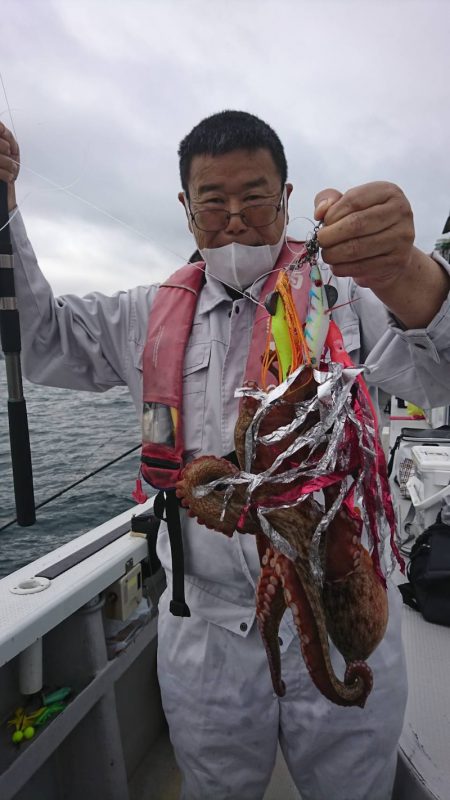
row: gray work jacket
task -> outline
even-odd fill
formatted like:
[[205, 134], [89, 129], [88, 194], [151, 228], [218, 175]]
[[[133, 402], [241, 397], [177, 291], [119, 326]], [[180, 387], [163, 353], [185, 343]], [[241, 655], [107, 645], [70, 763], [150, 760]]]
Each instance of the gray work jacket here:
[[[142, 404], [142, 359], [150, 313], [157, 286], [142, 286], [107, 297], [99, 293], [92, 293], [83, 298], [71, 295], [55, 298], [39, 266], [18, 213], [10, 223], [15, 256], [16, 289], [21, 319], [24, 375], [31, 381], [47, 385], [83, 390], [104, 391], [115, 385], [128, 385], [139, 416]], [[233, 301], [222, 285], [209, 279], [200, 296], [185, 358], [183, 379], [185, 434], [185, 445], [190, 457], [205, 454], [222, 455], [233, 450], [233, 433], [238, 411], [238, 401], [234, 396], [235, 389], [241, 385], [251, 336], [255, 305], [247, 296]], [[366, 381], [421, 406], [429, 407], [450, 404], [450, 319], [448, 298], [426, 330], [403, 330], [369, 289], [360, 289], [351, 279], [330, 278], [338, 290], [338, 305], [355, 301], [336, 310], [333, 315], [343, 334], [345, 346], [355, 362], [366, 361]], [[253, 535], [235, 535], [231, 539], [202, 527], [186, 516], [183, 522], [186, 575], [186, 599], [192, 610], [204, 618], [242, 636], [247, 634], [255, 618], [255, 583], [260, 569]], [[171, 562], [167, 531], [163, 528], [158, 537], [158, 551], [170, 584]], [[280, 631], [285, 649], [295, 632], [286, 614]], [[450, 274], [450, 266], [435, 253], [435, 257]], [[328, 268], [324, 265], [325, 281], [330, 277]]]

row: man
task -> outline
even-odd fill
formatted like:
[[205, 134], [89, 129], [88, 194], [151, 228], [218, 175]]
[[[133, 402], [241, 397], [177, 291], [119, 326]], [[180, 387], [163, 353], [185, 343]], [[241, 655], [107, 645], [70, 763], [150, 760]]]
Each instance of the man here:
[[[235, 535], [230, 539], [183, 518], [187, 599], [192, 614], [189, 619], [170, 616], [171, 570], [167, 531], [160, 531], [158, 549], [169, 587], [160, 601], [158, 667], [164, 707], [177, 760], [183, 775], [184, 800], [261, 799], [273, 769], [278, 740], [303, 800], [388, 800], [391, 794], [406, 697], [406, 677], [400, 630], [400, 599], [394, 587], [389, 587], [390, 615], [386, 636], [368, 661], [374, 673], [374, 688], [364, 709], [337, 707], [317, 692], [301, 658], [292, 620], [285, 614], [280, 629], [283, 677], [288, 691], [282, 699], [273, 693], [264, 647], [255, 624], [254, 594], [259, 565], [253, 536]], [[274, 267], [284, 241], [288, 201], [291, 191], [282, 144], [270, 126], [248, 113], [229, 111], [204, 119], [180, 144], [181, 201], [198, 248], [206, 264], [206, 282], [199, 298], [184, 363], [183, 404], [187, 458], [210, 452], [220, 456], [231, 451], [238, 406], [233, 392], [242, 383], [255, 309], [252, 298], [258, 298], [266, 271]], [[449, 266], [438, 256], [430, 257], [415, 248], [412, 211], [399, 187], [381, 182], [358, 187], [343, 194], [329, 188], [316, 197], [316, 219], [325, 222], [319, 234], [324, 260], [331, 264], [340, 304], [334, 315], [353, 360], [367, 359], [367, 382], [426, 406], [447, 403], [450, 395], [450, 327], [448, 323]], [[35, 382], [98, 391], [126, 382], [140, 413], [142, 404], [142, 359], [149, 318], [157, 287], [142, 287], [107, 298], [99, 294], [55, 299], [39, 269], [18, 214], [10, 223], [16, 257], [16, 282], [22, 325], [25, 375]], [[18, 149], [10, 133], [0, 126], [0, 177], [10, 181], [10, 209], [15, 208], [14, 187]], [[342, 657], [332, 648], [333, 666], [342, 675]]]

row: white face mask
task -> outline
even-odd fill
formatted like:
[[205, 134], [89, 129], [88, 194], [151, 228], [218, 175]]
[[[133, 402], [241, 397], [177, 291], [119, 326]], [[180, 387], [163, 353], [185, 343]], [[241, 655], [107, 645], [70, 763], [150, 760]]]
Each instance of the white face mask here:
[[250, 246], [234, 242], [218, 248], [205, 248], [199, 251], [206, 264], [206, 273], [228, 286], [241, 291], [250, 287], [260, 278], [271, 271], [275, 265], [284, 243], [287, 223], [286, 202], [286, 189], [283, 198], [284, 205], [285, 221], [282, 234], [277, 244]]
[[251, 286], [261, 277], [270, 272], [275, 265], [284, 243], [285, 237], [284, 229], [280, 240], [274, 245], [249, 246], [234, 242], [218, 248], [206, 248], [199, 251], [206, 264], [206, 273], [228, 286], [238, 290], [244, 290]]

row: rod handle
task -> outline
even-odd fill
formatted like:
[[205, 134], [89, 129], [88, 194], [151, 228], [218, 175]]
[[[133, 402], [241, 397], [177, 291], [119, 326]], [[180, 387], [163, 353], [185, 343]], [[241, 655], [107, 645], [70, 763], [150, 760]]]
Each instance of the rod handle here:
[[30, 445], [26, 405], [25, 398], [16, 401], [8, 400], [8, 414], [11, 451], [17, 522], [19, 526], [26, 527], [34, 524], [36, 520]]

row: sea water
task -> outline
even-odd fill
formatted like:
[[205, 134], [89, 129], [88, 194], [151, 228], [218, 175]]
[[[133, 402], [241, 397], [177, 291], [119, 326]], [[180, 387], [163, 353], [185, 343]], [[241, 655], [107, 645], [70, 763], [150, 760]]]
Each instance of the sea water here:
[[[126, 387], [116, 387], [104, 393], [84, 392], [38, 386], [24, 381], [24, 395], [26, 399], [30, 433], [35, 499], [37, 504], [138, 444], [140, 440], [140, 428], [134, 406]], [[134, 505], [131, 495], [139, 469], [139, 449], [134, 453], [96, 475], [36, 512], [37, 522], [31, 527], [19, 527], [16, 523], [0, 532], [0, 576], [6, 575]], [[0, 359], [0, 528], [16, 516], [9, 441], [5, 363]]]

